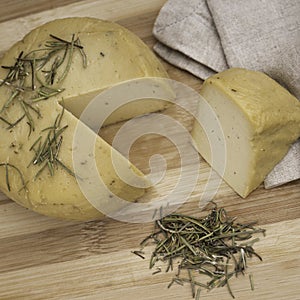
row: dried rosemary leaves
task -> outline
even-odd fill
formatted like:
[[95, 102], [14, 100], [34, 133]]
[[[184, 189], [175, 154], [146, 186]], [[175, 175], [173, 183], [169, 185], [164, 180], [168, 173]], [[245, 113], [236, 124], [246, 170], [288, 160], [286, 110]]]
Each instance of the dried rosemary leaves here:
[[31, 164], [40, 166], [40, 170], [35, 175], [34, 179], [35, 181], [46, 168], [53, 177], [55, 168], [59, 166], [61, 167], [71, 175], [75, 177], [75, 175], [58, 157], [59, 152], [63, 141], [63, 137], [62, 133], [68, 128], [68, 125], [61, 127], [61, 121], [63, 117], [64, 112], [64, 108], [62, 108], [62, 112], [58, 114], [53, 125], [49, 127], [42, 130], [41, 133], [48, 133], [43, 138], [41, 134], [39, 137], [33, 144], [29, 150], [34, 152], [34, 156], [28, 166], [28, 168]]
[[26, 184], [23, 176], [20, 170], [15, 165], [8, 163], [0, 163], [0, 167], [5, 167], [5, 177], [7, 189], [9, 191], [11, 191], [11, 189], [9, 177], [9, 170], [11, 170], [16, 171], [20, 178], [22, 183], [22, 186], [21, 191], [24, 188], [26, 188]]
[[[71, 42], [50, 34], [51, 39], [46, 42], [43, 48], [33, 50], [26, 54], [22, 50], [19, 54], [15, 62], [12, 66], [2, 66], [0, 67], [7, 70], [7, 74], [5, 78], [0, 80], [0, 87], [5, 86], [11, 89], [11, 94], [4, 104], [0, 109], [0, 115], [6, 111], [15, 103], [20, 105], [23, 111], [23, 115], [16, 120], [10, 121], [4, 118], [4, 116], [0, 116], [0, 120], [10, 126], [7, 129], [14, 127], [25, 118], [29, 127], [29, 136], [35, 129], [34, 119], [31, 114], [35, 114], [38, 118], [42, 118], [38, 106], [36, 106], [37, 102], [46, 100], [64, 91], [61, 85], [69, 72], [71, 67], [74, 51], [78, 50], [82, 58], [83, 67], [87, 68], [87, 58], [78, 36], [75, 40], [75, 34], [72, 35]], [[58, 77], [59, 69], [62, 69], [60, 77]], [[26, 98], [24, 94], [29, 94]]]
[[[81, 44], [79, 37], [75, 38], [75, 34], [73, 34], [70, 42], [54, 35], [50, 34], [49, 38], [41, 48], [35, 49], [28, 53], [20, 52], [13, 65], [0, 67], [8, 71], [5, 78], [0, 80], [0, 88], [4, 86], [10, 90], [10, 94], [0, 109], [0, 121], [8, 125], [7, 130], [11, 130], [24, 119], [29, 127], [28, 139], [35, 128], [35, 120], [43, 118], [39, 108], [38, 102], [46, 100], [63, 92], [64, 88], [61, 86], [64, 80], [70, 71], [74, 53], [78, 50], [82, 58], [83, 67], [87, 68], [87, 57]], [[39, 168], [34, 178], [35, 181], [43, 171], [47, 169], [52, 177], [56, 168], [60, 167], [73, 176], [76, 175], [59, 159], [58, 155], [63, 141], [63, 132], [67, 129], [68, 125], [61, 127], [61, 121], [63, 116], [64, 108], [56, 119], [54, 123], [41, 131], [39, 137], [33, 144], [29, 150], [35, 153], [28, 167], [36, 164]], [[23, 186], [21, 190], [26, 186], [20, 169], [9, 163], [0, 163], [0, 167], [5, 167], [5, 174], [7, 190], [11, 192], [10, 177], [9, 171], [13, 171], [18, 173], [22, 181]], [[22, 114], [12, 121], [8, 119], [6, 112], [15, 104], [20, 105]]]
[[[170, 288], [174, 283], [182, 285], [185, 283], [190, 283], [193, 298], [199, 299], [201, 290], [203, 289], [210, 290], [216, 287], [221, 287], [226, 286], [231, 296], [234, 298], [229, 282], [232, 277], [240, 274], [244, 274], [247, 267], [247, 260], [254, 256], [262, 260], [260, 256], [254, 251], [253, 244], [260, 239], [252, 237], [257, 233], [265, 233], [264, 229], [254, 227], [255, 223], [243, 224], [237, 223], [235, 218], [230, 218], [224, 208], [218, 208], [215, 206], [205, 218], [197, 218], [180, 214], [172, 214], [156, 221], [155, 232], [144, 239], [141, 243], [142, 248], [150, 242], [154, 242], [155, 247], [150, 260], [150, 270], [160, 261], [167, 263], [166, 272], [173, 270], [175, 263], [178, 264], [178, 272], [171, 282], [168, 287]], [[249, 275], [251, 289], [254, 289], [252, 275]], [[139, 256], [144, 252], [138, 251]]]

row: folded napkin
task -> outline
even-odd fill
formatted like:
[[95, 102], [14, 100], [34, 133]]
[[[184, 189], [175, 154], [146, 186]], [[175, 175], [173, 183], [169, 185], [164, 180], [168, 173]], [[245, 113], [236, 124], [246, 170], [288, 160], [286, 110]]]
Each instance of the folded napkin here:
[[[205, 79], [213, 74], [224, 70], [230, 67], [240, 67], [264, 72], [280, 83], [300, 100], [300, 0], [294, 0], [208, 0], [169, 0], [162, 8], [155, 22], [153, 33], [159, 42], [154, 46], [154, 50], [162, 57], [172, 64], [190, 72], [201, 79]], [[293, 145], [285, 158], [270, 172], [265, 181], [265, 188], [271, 188], [300, 178], [300, 139]]]

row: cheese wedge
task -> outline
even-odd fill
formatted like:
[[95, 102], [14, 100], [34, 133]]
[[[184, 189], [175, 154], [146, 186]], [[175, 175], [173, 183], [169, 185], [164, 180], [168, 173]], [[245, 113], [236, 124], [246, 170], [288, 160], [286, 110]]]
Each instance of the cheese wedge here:
[[[195, 145], [201, 155], [223, 178], [240, 196], [245, 197], [262, 183], [265, 177], [284, 156], [293, 142], [300, 136], [300, 104], [294, 96], [272, 79], [263, 73], [239, 68], [232, 68], [208, 78], [204, 83], [200, 93], [214, 111], [216, 117], [207, 118], [202, 111], [203, 102], [199, 101], [198, 118], [200, 122], [195, 122], [192, 133]], [[225, 163], [216, 157], [212, 163], [212, 147], [219, 147], [223, 143], [226, 147], [226, 153], [219, 153], [220, 157], [224, 155]], [[218, 120], [224, 135], [213, 129]]]
[[[115, 84], [135, 78], [150, 77], [168, 77], [162, 65], [146, 45], [136, 36], [124, 28], [114, 23], [91, 18], [68, 18], [53, 21], [33, 30], [21, 41], [15, 44], [1, 59], [0, 81], [0, 189], [10, 198], [22, 205], [37, 212], [50, 216], [78, 220], [88, 220], [103, 217], [102, 213], [93, 207], [80, 189], [74, 176], [72, 157], [76, 148], [73, 144], [74, 134], [79, 121], [77, 118], [95, 95]], [[119, 209], [113, 201], [114, 195], [129, 201], [134, 201], [144, 194], [147, 181], [142, 173], [125, 158], [87, 127], [81, 124], [84, 129], [84, 137], [94, 137], [96, 141], [93, 151], [77, 155], [82, 166], [89, 163], [89, 159], [94, 159], [99, 173], [106, 187], [100, 187], [99, 199], [101, 205], [112, 211]], [[165, 109], [169, 102], [147, 99], [125, 105], [111, 115], [105, 124], [113, 123], [142, 114]], [[113, 164], [114, 163], [122, 174], [126, 173], [126, 183], [119, 177]], [[81, 180], [87, 180], [84, 176]]]

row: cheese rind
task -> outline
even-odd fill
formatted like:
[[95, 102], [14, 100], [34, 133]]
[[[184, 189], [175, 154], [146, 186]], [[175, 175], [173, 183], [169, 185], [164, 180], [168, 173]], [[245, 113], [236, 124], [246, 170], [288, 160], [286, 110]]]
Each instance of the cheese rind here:
[[[265, 177], [284, 156], [293, 142], [300, 136], [300, 104], [294, 96], [272, 79], [263, 73], [237, 68], [233, 68], [208, 78], [204, 83], [200, 93], [213, 109], [223, 130], [224, 136], [217, 139], [213, 139], [215, 132], [203, 129], [211, 127], [211, 122], [217, 122], [212, 119], [201, 125], [195, 122], [192, 132], [195, 145], [200, 153], [224, 179], [240, 196], [245, 197], [260, 185]], [[225, 142], [226, 150], [225, 173], [221, 175], [223, 166], [218, 159], [214, 165], [211, 155], [211, 148], [218, 145], [209, 145], [209, 141]], [[201, 102], [199, 102], [198, 117], [202, 122], [201, 111]]]
[[[2, 58], [0, 65], [12, 66], [22, 50], [25, 54], [44, 47], [45, 42], [49, 40], [49, 33], [70, 42], [73, 33], [79, 37], [87, 56], [87, 67], [83, 68], [83, 59], [79, 51], [74, 51], [70, 70], [60, 87], [56, 81], [53, 85], [54, 88], [65, 88], [63, 92], [44, 101], [39, 102], [33, 106], [40, 111], [41, 117], [32, 112], [31, 116], [36, 128], [29, 136], [29, 130], [25, 119], [12, 128], [8, 130], [5, 122], [0, 121], [0, 165], [0, 189], [10, 198], [22, 205], [35, 211], [49, 216], [77, 220], [87, 220], [100, 218], [104, 215], [92, 206], [78, 186], [76, 179], [62, 167], [56, 166], [52, 177], [48, 168], [35, 178], [41, 166], [30, 164], [34, 156], [32, 146], [40, 136], [45, 137], [43, 129], [51, 127], [62, 110], [63, 100], [68, 103], [61, 122], [61, 127], [67, 125], [59, 151], [59, 158], [69, 169], [73, 171], [73, 153], [74, 149], [73, 140], [78, 120], [72, 113], [83, 95], [98, 92], [122, 81], [144, 77], [167, 77], [166, 71], [147, 46], [136, 36], [124, 28], [114, 23], [90, 18], [70, 18], [58, 20], [45, 24], [29, 33], [23, 40], [15, 44]], [[119, 209], [112, 200], [115, 195], [125, 200], [133, 201], [143, 195], [148, 182], [142, 173], [125, 158], [87, 127], [82, 125], [85, 131], [84, 135], [94, 135], [96, 140], [94, 152], [82, 154], [82, 165], [86, 164], [88, 156], [94, 158], [99, 173], [107, 188], [102, 188], [100, 201], [107, 210], [113, 210]], [[154, 103], [135, 103], [126, 107], [126, 118], [131, 118], [139, 114], [160, 110], [166, 108], [166, 103], [161, 100]], [[8, 120], [16, 120], [24, 113], [20, 105], [17, 103], [4, 111], [0, 116]], [[2, 85], [0, 89], [0, 107], [2, 107], [11, 94], [10, 86]], [[16, 166], [26, 182], [26, 188], [22, 188], [23, 184], [19, 173], [11, 167], [6, 167], [5, 162]], [[121, 108], [110, 121], [116, 122], [124, 119]], [[127, 174], [125, 183], [118, 175], [115, 165]], [[33, 96], [29, 93], [24, 93], [19, 96], [28, 100]], [[8, 70], [0, 69], [0, 78], [5, 78]], [[64, 68], [57, 71], [56, 79], [61, 77]], [[54, 62], [50, 60], [48, 64], [48, 70]], [[81, 105], [80, 112], [88, 103], [88, 99], [85, 105]], [[112, 153], [114, 159], [112, 163]]]

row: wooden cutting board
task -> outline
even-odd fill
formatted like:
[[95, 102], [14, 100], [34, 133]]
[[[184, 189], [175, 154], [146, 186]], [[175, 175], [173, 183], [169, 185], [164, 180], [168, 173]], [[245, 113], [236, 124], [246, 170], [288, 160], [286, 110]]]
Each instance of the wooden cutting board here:
[[[130, 252], [139, 249], [139, 242], [153, 230], [153, 223], [137, 224], [123, 223], [107, 218], [103, 220], [83, 223], [63, 221], [45, 217], [24, 209], [0, 194], [0, 299], [96, 299], [105, 300], [130, 299], [147, 300], [162, 299], [169, 300], [180, 299], [185, 300], [192, 299], [189, 286], [172, 286], [169, 290], [167, 286], [174, 274], [162, 272], [155, 275], [148, 269], [151, 246], [146, 248], [147, 256], [144, 261]], [[270, 299], [300, 299], [300, 241], [299, 237], [300, 225], [300, 180], [268, 191], [261, 186], [246, 199], [241, 199], [223, 182], [215, 198], [218, 205], [226, 208], [231, 216], [237, 216], [241, 222], [257, 220], [259, 225], [267, 229], [267, 236], [256, 244], [257, 252], [264, 258], [263, 262], [253, 259], [249, 264], [249, 270], [254, 276], [255, 290], [251, 291], [247, 276], [232, 280], [232, 288], [237, 299], [243, 300], [250, 299], [266, 300]], [[0, 55], [31, 29], [47, 21], [68, 16], [85, 16], [96, 17], [115, 21], [136, 33], [152, 48], [155, 41], [151, 33], [155, 17], [165, 1], [161, 0], [122, 0], [78, 1], [73, 0], [33, 1], [12, 0], [0, 2]], [[168, 194], [178, 179], [180, 167], [179, 157], [175, 147], [163, 137], [155, 135], [149, 135], [135, 142], [132, 152], [132, 160], [145, 172], [149, 171], [149, 160], [152, 154], [164, 154], [168, 168], [160, 188], [161, 194]], [[201, 162], [200, 178], [189, 200], [180, 208], [181, 212], [198, 216], [206, 214], [199, 209], [199, 200], [210, 169], [206, 162]], [[200, 80], [165, 63], [171, 78], [180, 81], [197, 90], [202, 85]], [[203, 291], [200, 299], [231, 299], [226, 288], [219, 288], [209, 292]], [[192, 118], [181, 111], [174, 109], [165, 113], [178, 120], [190, 130]], [[109, 142], [120, 125], [107, 128], [102, 134]], [[198, 174], [190, 172], [191, 180]]]

